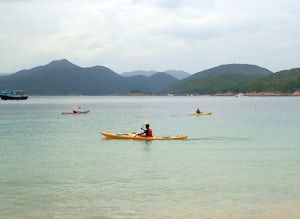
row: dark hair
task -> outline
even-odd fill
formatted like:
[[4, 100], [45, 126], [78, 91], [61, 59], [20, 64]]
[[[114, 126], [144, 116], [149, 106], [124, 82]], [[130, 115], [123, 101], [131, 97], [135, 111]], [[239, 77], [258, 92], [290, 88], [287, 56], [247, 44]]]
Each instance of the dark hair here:
[[146, 124], [146, 128], [149, 128], [149, 124]]

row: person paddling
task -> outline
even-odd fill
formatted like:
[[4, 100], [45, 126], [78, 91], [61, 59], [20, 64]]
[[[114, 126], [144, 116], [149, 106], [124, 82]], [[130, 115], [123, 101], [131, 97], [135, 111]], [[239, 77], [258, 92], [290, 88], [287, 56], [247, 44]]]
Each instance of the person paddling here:
[[145, 125], [146, 129], [142, 128], [140, 128], [144, 131], [142, 133], [138, 134], [140, 136], [153, 137], [152, 130], [152, 128], [151, 130], [149, 124], [147, 124]]
[[201, 113], [200, 109], [198, 108], [197, 107], [196, 113], [199, 114]]
[[77, 108], [72, 110], [72, 111], [74, 114], [77, 113], [81, 113], [81, 107], [79, 107]]

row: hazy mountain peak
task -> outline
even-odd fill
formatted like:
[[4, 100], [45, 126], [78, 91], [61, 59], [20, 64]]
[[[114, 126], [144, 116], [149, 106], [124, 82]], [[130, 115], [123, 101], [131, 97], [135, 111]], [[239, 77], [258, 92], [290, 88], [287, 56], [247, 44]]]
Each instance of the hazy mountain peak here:
[[55, 60], [49, 63], [48, 65], [53, 66], [59, 66], [57, 67], [66, 66], [74, 66], [78, 67], [78, 66], [72, 63], [66, 59], [62, 59], [60, 60]]
[[166, 72], [166, 73], [180, 80], [188, 77], [192, 75], [191, 74], [187, 72], [179, 70], [169, 70], [164, 72]]
[[125, 72], [121, 74], [124, 77], [138, 76], [139, 75], [149, 77], [156, 73], [157, 73], [157, 71], [151, 70], [147, 71], [141, 70], [138, 70], [130, 72]]
[[272, 72], [265, 68], [260, 67], [260, 66], [248, 64], [223, 64], [225, 65], [220, 65], [197, 73], [186, 79], [198, 79], [207, 77], [216, 76], [224, 74], [233, 73], [247, 75], [256, 75], [265, 76], [270, 75], [274, 72]]
[[[150, 77], [158, 73], [158, 71], [152, 70], [148, 71], [138, 70], [137, 71], [127, 72], [122, 73], [121, 75], [124, 77], [128, 77], [140, 75], [148, 77]], [[186, 72], [177, 70], [168, 70], [163, 72], [174, 77], [180, 80], [189, 76], [190, 76], [190, 74]]]

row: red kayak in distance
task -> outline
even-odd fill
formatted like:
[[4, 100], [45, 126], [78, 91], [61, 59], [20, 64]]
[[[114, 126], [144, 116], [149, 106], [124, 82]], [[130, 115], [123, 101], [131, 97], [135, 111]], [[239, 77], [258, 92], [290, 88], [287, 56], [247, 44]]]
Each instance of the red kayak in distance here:
[[66, 112], [62, 112], [63, 115], [70, 114], [74, 115], [81, 114], [86, 114], [90, 112], [90, 110], [86, 110], [84, 111], [76, 111]]

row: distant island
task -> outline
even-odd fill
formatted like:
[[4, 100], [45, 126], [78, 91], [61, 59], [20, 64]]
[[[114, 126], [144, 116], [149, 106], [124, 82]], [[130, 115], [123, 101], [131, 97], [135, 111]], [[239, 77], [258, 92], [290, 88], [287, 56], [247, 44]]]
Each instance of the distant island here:
[[300, 96], [300, 68], [286, 70], [274, 73], [267, 69], [256, 65], [242, 64], [232, 64], [222, 65], [192, 74], [182, 71], [171, 70], [166, 72], [146, 71], [138, 71], [119, 74], [104, 66], [96, 66], [84, 68], [76, 65], [65, 59], [53, 61], [46, 65], [36, 67], [26, 70], [22, 70], [12, 74], [0, 75], [0, 90], [23, 90], [30, 95], [171, 95], [234, 95], [241, 93], [251, 96], [256, 95], [266, 96], [285, 95]]

